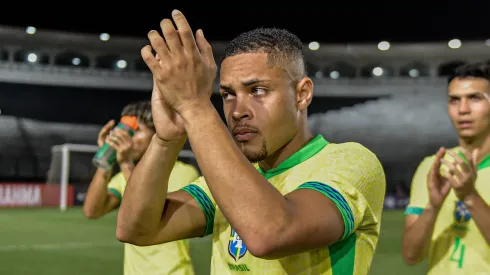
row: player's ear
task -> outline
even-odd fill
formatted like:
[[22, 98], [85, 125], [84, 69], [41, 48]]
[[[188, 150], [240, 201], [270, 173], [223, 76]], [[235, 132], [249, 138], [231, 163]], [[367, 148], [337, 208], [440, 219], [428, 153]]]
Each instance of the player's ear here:
[[301, 80], [300, 80], [296, 86], [296, 105], [298, 110], [302, 111], [307, 109], [311, 102], [313, 97], [313, 90], [314, 86], [312, 81], [309, 77], [305, 77]]

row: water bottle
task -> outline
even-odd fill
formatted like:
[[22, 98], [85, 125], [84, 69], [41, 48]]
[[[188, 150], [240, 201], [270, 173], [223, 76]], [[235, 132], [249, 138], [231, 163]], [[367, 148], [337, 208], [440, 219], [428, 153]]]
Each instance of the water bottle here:
[[[116, 160], [116, 150], [106, 143], [104, 143], [98, 150], [95, 155], [92, 161], [95, 166], [104, 170], [108, 170], [112, 167]], [[138, 127], [137, 118], [134, 116], [123, 116], [118, 124], [114, 128], [113, 130], [118, 129], [122, 129], [128, 132], [130, 136], [133, 136], [134, 132]]]

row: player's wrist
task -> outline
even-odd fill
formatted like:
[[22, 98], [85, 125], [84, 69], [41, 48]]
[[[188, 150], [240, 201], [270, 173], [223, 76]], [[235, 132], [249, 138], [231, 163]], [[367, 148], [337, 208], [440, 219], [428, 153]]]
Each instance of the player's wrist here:
[[151, 143], [152, 143], [158, 148], [162, 149], [166, 149], [170, 148], [172, 149], [177, 148], [181, 149], [185, 143], [187, 138], [187, 136], [174, 139], [164, 139], [159, 137], [158, 134], [154, 134]]
[[108, 169], [97, 168], [96, 173], [98, 175], [99, 175], [107, 181], [109, 180], [112, 175], [113, 169], [113, 167], [111, 167]]
[[472, 208], [474, 205], [476, 200], [481, 199], [481, 198], [477, 191], [475, 189], [475, 191], [468, 194], [464, 197], [463, 202], [467, 208]]
[[207, 114], [215, 110], [210, 100], [195, 100], [197, 101], [190, 102], [188, 103], [178, 110], [179, 115], [180, 115], [184, 122], [184, 124], [188, 124], [191, 121], [197, 118], [201, 118]]
[[432, 214], [433, 214], [437, 215], [439, 212], [442, 206], [443, 205], [438, 206], [430, 203], [425, 207], [424, 212], [426, 211]]
[[133, 161], [129, 160], [126, 160], [119, 163], [119, 165], [120, 169], [133, 168], [135, 167], [133, 166], [135, 166]]

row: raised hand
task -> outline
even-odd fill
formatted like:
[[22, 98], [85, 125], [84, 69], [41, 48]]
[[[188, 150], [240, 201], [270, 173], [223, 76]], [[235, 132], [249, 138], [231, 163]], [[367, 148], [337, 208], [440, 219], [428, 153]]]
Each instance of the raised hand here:
[[186, 139], [186, 134], [184, 124], [182, 119], [178, 113], [177, 113], [170, 107], [168, 105], [163, 98], [154, 79], [153, 82], [153, 87], [151, 103], [152, 107], [152, 115], [157, 137], [162, 140], [167, 142], [176, 141], [181, 141]]
[[133, 164], [132, 154], [133, 144], [132, 138], [127, 131], [120, 129], [115, 129], [111, 134], [107, 136], [106, 141], [111, 147], [115, 149], [117, 153], [116, 155], [117, 161], [120, 165], [124, 163], [128, 163]]
[[99, 148], [103, 146], [106, 140], [107, 136], [108, 136], [115, 125], [115, 121], [114, 120], [110, 120], [110, 121], [106, 123], [100, 131], [98, 135], [97, 142]]
[[441, 162], [446, 152], [445, 148], [440, 148], [436, 155], [430, 171], [428, 177], [428, 188], [429, 200], [430, 206], [435, 209], [439, 209], [442, 205], [446, 198], [451, 188], [451, 186], [445, 177], [441, 173]]
[[464, 149], [460, 148], [461, 154], [463, 152], [464, 158], [454, 152], [450, 151], [446, 152], [452, 157], [453, 161], [450, 161], [446, 159], [442, 159], [441, 161], [447, 168], [447, 172], [444, 176], [451, 186], [455, 192], [456, 196], [463, 202], [467, 196], [472, 195], [476, 193], [475, 184], [477, 177], [477, 164], [478, 150], [473, 151], [471, 154]]
[[[180, 114], [190, 109], [195, 108], [201, 104], [209, 104], [210, 98], [216, 75], [216, 65], [210, 44], [204, 37], [202, 30], [197, 30], [195, 39], [192, 31], [185, 17], [180, 11], [174, 10], [172, 13], [172, 17], [177, 27], [177, 30], [170, 19], [165, 19], [160, 23], [164, 40], [157, 31], [150, 31], [148, 37], [152, 46], [146, 46], [141, 50], [141, 54], [145, 62], [151, 71], [160, 93], [159, 101], [163, 98], [170, 108]], [[161, 60], [157, 60], [151, 51], [151, 47], [155, 50]]]

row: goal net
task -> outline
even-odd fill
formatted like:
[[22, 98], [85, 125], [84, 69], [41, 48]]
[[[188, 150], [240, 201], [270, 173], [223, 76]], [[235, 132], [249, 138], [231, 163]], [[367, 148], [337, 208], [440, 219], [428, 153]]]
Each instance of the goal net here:
[[[75, 192], [73, 186], [81, 184], [89, 184], [97, 168], [92, 163], [92, 159], [95, 153], [98, 149], [97, 145], [75, 144], [63, 144], [61, 145], [56, 145], [51, 148], [51, 160], [50, 167], [48, 171], [47, 179], [44, 197], [51, 197], [50, 201], [55, 202], [59, 207], [61, 211], [65, 211], [70, 204], [69, 200], [74, 200]], [[185, 162], [193, 164], [197, 168], [194, 156], [191, 150], [182, 150], [179, 155], [179, 159]]]

